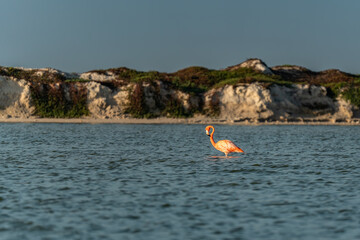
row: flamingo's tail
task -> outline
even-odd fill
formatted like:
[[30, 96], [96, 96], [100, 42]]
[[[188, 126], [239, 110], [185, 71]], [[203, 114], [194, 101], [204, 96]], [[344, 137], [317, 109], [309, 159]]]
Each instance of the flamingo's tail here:
[[238, 150], [237, 148], [235, 152], [240, 152], [244, 153], [244, 151], [240, 148], [238, 146]]

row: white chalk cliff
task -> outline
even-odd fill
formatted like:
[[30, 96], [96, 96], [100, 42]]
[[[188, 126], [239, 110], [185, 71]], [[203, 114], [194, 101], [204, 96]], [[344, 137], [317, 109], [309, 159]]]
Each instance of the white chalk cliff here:
[[30, 117], [35, 108], [31, 104], [30, 88], [29, 83], [24, 80], [18, 80], [10, 77], [0, 76], [0, 118], [7, 118], [14, 117], [19, 118]]
[[[344, 121], [349, 122], [360, 117], [359, 108], [339, 96], [337, 99], [329, 98], [326, 87], [306, 84], [278, 85], [274, 84], [269, 86], [259, 83], [244, 83], [233, 85], [226, 85], [222, 87], [212, 89], [204, 93], [195, 95], [171, 88], [167, 83], [158, 80], [152, 83], [144, 82], [140, 83], [143, 90], [145, 104], [150, 113], [156, 116], [161, 114], [168, 101], [175, 100], [181, 104], [186, 112], [196, 110], [196, 117], [234, 122], [247, 121], [253, 122], [264, 121], [306, 121], [310, 119], [314, 121]], [[90, 118], [101, 118], [118, 119], [132, 117], [125, 112], [129, 102], [129, 97], [136, 87], [136, 83], [125, 83], [118, 87], [112, 88], [102, 83], [114, 81], [116, 77], [111, 71], [105, 74], [93, 72], [90, 72], [75, 76], [88, 81], [83, 83], [87, 90], [87, 106], [90, 112]], [[4, 76], [0, 76], [0, 118], [26, 118], [33, 117], [34, 111], [30, 90], [30, 83], [22, 79]], [[253, 60], [227, 69], [231, 70], [241, 67], [251, 67], [267, 74], [275, 74], [260, 60]], [[42, 71], [50, 71], [40, 69], [38, 74], [42, 74]], [[215, 114], [208, 114], [212, 111], [214, 112], [215, 105]], [[64, 73], [65, 77], [70, 76]]]

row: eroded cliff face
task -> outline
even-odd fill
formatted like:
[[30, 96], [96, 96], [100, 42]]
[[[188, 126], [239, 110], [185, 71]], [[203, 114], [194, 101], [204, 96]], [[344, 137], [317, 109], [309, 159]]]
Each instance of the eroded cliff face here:
[[231, 86], [233, 85], [226, 86], [222, 88], [216, 89], [211, 90], [204, 94], [205, 102], [205, 109], [211, 109], [215, 104], [219, 104], [219, 110], [217, 118], [229, 120], [241, 121], [244, 120], [268, 119], [274, 115], [274, 112], [267, 106], [272, 102], [270, 90], [266, 89], [259, 84], [246, 84]]
[[123, 87], [115, 91], [112, 90], [108, 87], [104, 86], [98, 82], [90, 82], [85, 84], [88, 92], [87, 95], [87, 101], [89, 112], [90, 110], [91, 117], [104, 119], [105, 118], [124, 118], [125, 109], [128, 103], [128, 95], [129, 93], [126, 88], [130, 86]]
[[[304, 121], [311, 119], [318, 121], [349, 121], [360, 116], [359, 108], [351, 104], [340, 96], [335, 99], [330, 97], [325, 87], [309, 84], [291, 84], [285, 85], [253, 83], [241, 83], [212, 89], [204, 93], [188, 93], [175, 88], [169, 82], [157, 80], [156, 81], [130, 82], [119, 80], [112, 71], [102, 73], [90, 72], [74, 76], [86, 81], [75, 83], [86, 89], [87, 106], [91, 118], [104, 119], [119, 119], [132, 117], [134, 112], [139, 111], [145, 116], [158, 117], [176, 117], [180, 114], [189, 117], [194, 116], [199, 118], [233, 122], [240, 121], [260, 122], [269, 121]], [[12, 77], [0, 76], [0, 118], [24, 118], [33, 117], [35, 108], [31, 96], [31, 82]], [[31, 69], [36, 76], [41, 76], [45, 74], [57, 74], [61, 77], [68, 78], [64, 73], [51, 69], [41, 69], [37, 71]], [[273, 74], [262, 61], [254, 61], [247, 63], [269, 74]], [[283, 67], [273, 71], [289, 71]], [[232, 70], [244, 66], [232, 66]], [[294, 69], [298, 71], [306, 72], [306, 69]], [[59, 82], [51, 85], [66, 84]], [[65, 91], [70, 91], [68, 87], [64, 87]], [[65, 92], [66, 96], [71, 94]]]
[[328, 96], [326, 88], [321, 86], [295, 84], [288, 86], [273, 85], [267, 88], [258, 83], [244, 84], [232, 86], [226, 86], [222, 88], [212, 90], [204, 94], [206, 108], [210, 108], [214, 101], [219, 103], [220, 111], [216, 118], [237, 121], [293, 121], [302, 121], [305, 119], [311, 119], [322, 121], [348, 121], [353, 117], [358, 117], [356, 113], [358, 108], [341, 98], [333, 99]]
[[[156, 81], [151, 83], [146, 82], [140, 83], [131, 83], [115, 88], [107, 87], [100, 82], [90, 82], [86, 83], [88, 93], [87, 97], [88, 107], [92, 117], [97, 118], [118, 118], [118, 119], [130, 117], [129, 109], [131, 106], [131, 97], [138, 98], [141, 103], [143, 108], [152, 116], [160, 116], [164, 115], [164, 109], [171, 107], [169, 104], [174, 102], [183, 108], [185, 112], [190, 112], [201, 107], [201, 97], [197, 96], [192, 96], [189, 94], [170, 88], [169, 85], [160, 81]], [[138, 88], [141, 88], [141, 96], [133, 96], [137, 94]]]
[[30, 84], [24, 80], [18, 80], [10, 77], [0, 76], [0, 117], [4, 118], [15, 117], [22, 118], [26, 118], [30, 116], [34, 110], [33, 106], [31, 105]]
[[[300, 121], [311, 118], [323, 121], [347, 121], [354, 117], [357, 108], [341, 98], [333, 99], [328, 96], [326, 88], [321, 86], [295, 84], [290, 86], [273, 85], [267, 88], [258, 83], [248, 84], [230, 85], [220, 88], [211, 90], [201, 95], [193, 95], [169, 88], [168, 86], [160, 81], [152, 84], [144, 83], [140, 86], [143, 88], [144, 102], [149, 112], [154, 116], [160, 116], [170, 101], [177, 101], [188, 112], [195, 110], [199, 116], [230, 121]], [[133, 94], [135, 84], [129, 84], [117, 90], [112, 90], [98, 83], [91, 82], [87, 84], [89, 109], [93, 117], [100, 118], [119, 118], [130, 117], [126, 113], [126, 109], [129, 104], [129, 94]]]

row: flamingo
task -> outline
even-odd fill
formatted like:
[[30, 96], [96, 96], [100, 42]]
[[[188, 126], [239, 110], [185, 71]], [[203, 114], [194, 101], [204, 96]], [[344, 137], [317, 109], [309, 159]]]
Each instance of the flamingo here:
[[[209, 125], [205, 128], [206, 132], [206, 134], [210, 137], [210, 141], [214, 147], [216, 149], [224, 153], [227, 159], [227, 155], [232, 152], [244, 152], [242, 149], [235, 145], [232, 141], [228, 140], [221, 140], [216, 143], [215, 142], [213, 138], [214, 132], [215, 131], [214, 127]], [[212, 131], [210, 135], [210, 129], [212, 129]]]

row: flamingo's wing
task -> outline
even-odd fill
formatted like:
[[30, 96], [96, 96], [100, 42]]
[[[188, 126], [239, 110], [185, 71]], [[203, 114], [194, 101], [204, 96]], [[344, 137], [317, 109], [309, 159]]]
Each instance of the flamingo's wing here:
[[234, 152], [243, 151], [242, 149], [235, 145], [232, 141], [228, 140], [221, 140], [216, 143], [216, 147], [219, 151], [226, 152], [231, 153], [229, 152]]

